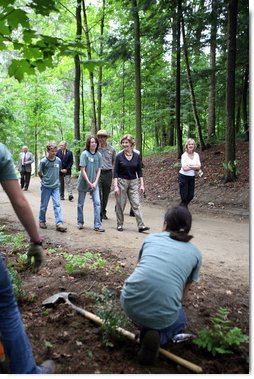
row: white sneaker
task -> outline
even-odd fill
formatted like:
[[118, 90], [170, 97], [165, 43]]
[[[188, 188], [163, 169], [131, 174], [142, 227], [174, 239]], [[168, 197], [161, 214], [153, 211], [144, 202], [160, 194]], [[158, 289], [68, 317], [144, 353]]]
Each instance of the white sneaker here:
[[83, 224], [78, 224], [77, 227], [79, 229], [84, 229], [84, 228]]

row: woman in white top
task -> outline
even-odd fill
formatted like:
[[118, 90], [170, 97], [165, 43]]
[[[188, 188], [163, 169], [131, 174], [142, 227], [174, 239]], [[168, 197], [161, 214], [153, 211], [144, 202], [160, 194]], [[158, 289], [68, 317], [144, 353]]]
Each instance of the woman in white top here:
[[181, 160], [181, 168], [179, 172], [179, 185], [181, 200], [180, 205], [183, 206], [188, 207], [188, 205], [194, 196], [195, 182], [195, 171], [199, 171], [201, 167], [200, 159], [199, 154], [195, 152], [196, 144], [193, 138], [189, 138], [187, 141], [185, 146], [186, 150], [182, 155]]

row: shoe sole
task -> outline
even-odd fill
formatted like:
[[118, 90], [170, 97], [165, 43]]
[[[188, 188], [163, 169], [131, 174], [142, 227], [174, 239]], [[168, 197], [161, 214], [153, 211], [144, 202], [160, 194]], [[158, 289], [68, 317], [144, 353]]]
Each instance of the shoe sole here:
[[147, 331], [143, 339], [140, 351], [139, 350], [138, 357], [139, 363], [143, 364], [144, 365], [154, 365], [157, 361], [159, 355], [160, 341], [160, 336], [158, 332], [154, 330], [151, 330]]

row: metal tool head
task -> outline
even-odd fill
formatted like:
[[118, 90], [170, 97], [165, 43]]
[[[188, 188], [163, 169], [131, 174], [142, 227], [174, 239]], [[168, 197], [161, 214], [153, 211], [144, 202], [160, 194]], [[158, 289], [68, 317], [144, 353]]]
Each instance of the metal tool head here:
[[47, 307], [54, 306], [52, 305], [59, 303], [63, 303], [70, 299], [68, 298], [71, 296], [75, 296], [76, 294], [77, 293], [67, 292], [59, 292], [43, 301], [42, 304], [42, 305]]

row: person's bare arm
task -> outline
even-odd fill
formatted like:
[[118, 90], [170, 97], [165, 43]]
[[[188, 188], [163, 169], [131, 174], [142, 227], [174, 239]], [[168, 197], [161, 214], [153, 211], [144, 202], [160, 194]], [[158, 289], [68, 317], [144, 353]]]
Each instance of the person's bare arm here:
[[20, 188], [19, 184], [17, 180], [6, 180], [1, 183], [4, 190], [8, 196], [14, 209], [14, 210], [18, 217], [20, 221], [29, 235], [32, 242], [33, 241], [39, 241], [40, 239], [39, 233], [36, 224], [31, 208], [28, 202]]
[[183, 303], [186, 298], [189, 290], [192, 285], [192, 281], [190, 280], [188, 280], [183, 291], [182, 300]]

